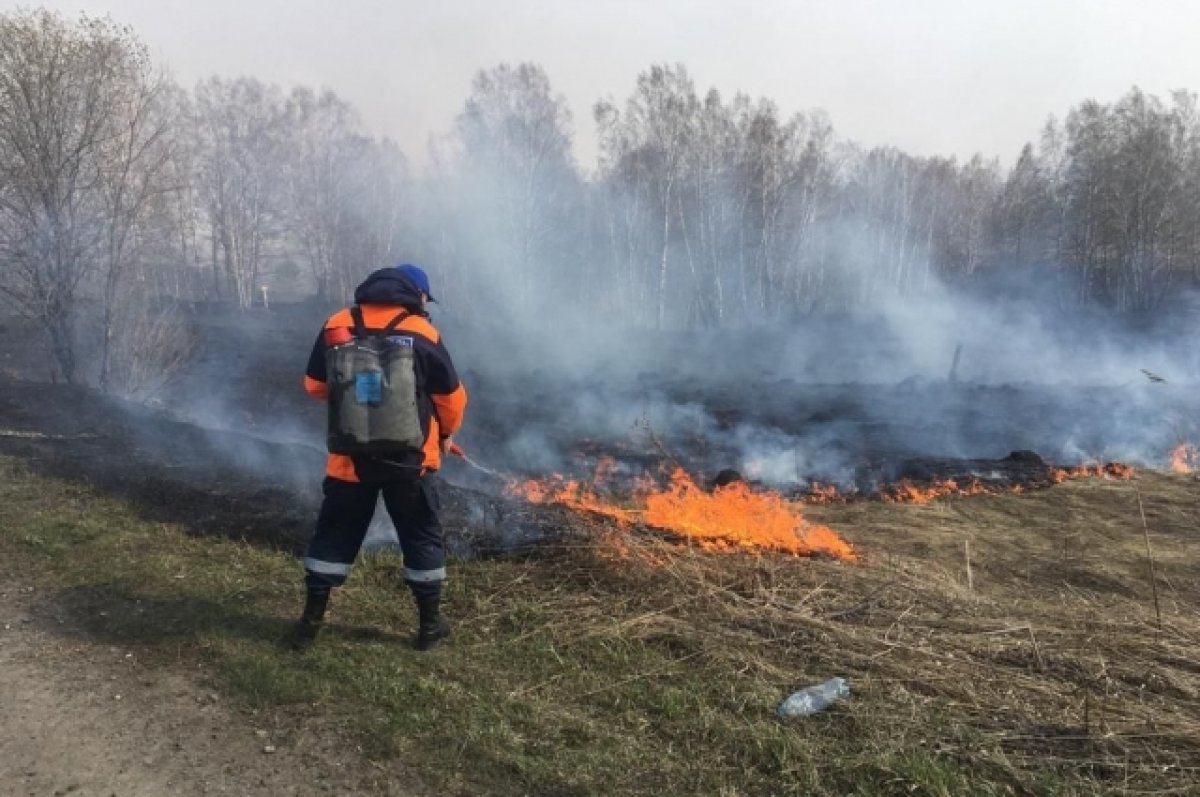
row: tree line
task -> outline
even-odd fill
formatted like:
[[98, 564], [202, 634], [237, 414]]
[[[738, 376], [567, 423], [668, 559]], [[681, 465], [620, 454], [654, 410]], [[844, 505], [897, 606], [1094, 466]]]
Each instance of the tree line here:
[[503, 65], [478, 72], [452, 129], [431, 142], [427, 168], [415, 170], [394, 142], [368, 133], [354, 108], [330, 90], [284, 89], [250, 78], [209, 78], [185, 90], [152, 60], [133, 30], [108, 20], [23, 10], [0, 13], [0, 293], [42, 328], [60, 377], [122, 391], [137, 389], [188, 355], [185, 323], [170, 301], [223, 301], [246, 309], [268, 301], [267, 290], [343, 302], [366, 272], [399, 259], [422, 261], [438, 274], [439, 291], [457, 313], [505, 324], [547, 316], [662, 329], [780, 322], [814, 312], [853, 312], [885, 297], [919, 295], [946, 283], [969, 285], [1015, 273], [1044, 286], [1064, 305], [1098, 305], [1119, 312], [1151, 312], [1195, 285], [1200, 271], [1200, 132], [1195, 95], [1179, 91], [1165, 101], [1135, 89], [1110, 104], [1087, 100], [1047, 124], [1007, 169], [994, 160], [913, 156], [891, 147], [865, 148], [838, 136], [820, 111], [783, 116], [771, 100], [698, 91], [684, 66], [651, 66], [623, 101], [601, 100], [593, 108], [600, 158], [585, 170], [572, 157], [573, 118], [543, 69], [533, 64]]

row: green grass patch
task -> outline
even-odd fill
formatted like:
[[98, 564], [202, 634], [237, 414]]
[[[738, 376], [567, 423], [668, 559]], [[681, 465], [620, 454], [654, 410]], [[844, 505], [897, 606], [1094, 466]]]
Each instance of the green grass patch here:
[[[291, 554], [242, 542], [190, 535], [180, 527], [144, 520], [135, 507], [94, 493], [84, 486], [41, 478], [14, 460], [0, 459], [0, 547], [13, 570], [69, 613], [91, 639], [131, 646], [166, 666], [182, 657], [203, 660], [222, 689], [254, 708], [302, 703], [338, 722], [371, 757], [400, 756], [435, 788], [479, 794], [586, 795], [973, 795], [1118, 793], [1131, 777], [1087, 767], [1098, 752], [1047, 755], [1044, 765], [1006, 740], [1021, 729], [1055, 719], [1034, 708], [990, 702], [992, 681], [1001, 695], [1056, 655], [1052, 638], [1043, 639], [1040, 664], [1013, 654], [1025, 640], [991, 636], [978, 648], [970, 632], [926, 646], [907, 623], [938, 633], [963, 597], [942, 573], [915, 592], [894, 585], [903, 568], [727, 556], [656, 549], [653, 556], [617, 555], [603, 543], [549, 549], [533, 558], [453, 562], [445, 605], [455, 636], [429, 655], [410, 648], [416, 615], [393, 553], [363, 557], [345, 588], [335, 593], [327, 630], [310, 652], [296, 656], [279, 644], [302, 601], [302, 567]], [[805, 720], [781, 721], [773, 710], [792, 689], [833, 675], [849, 675], [855, 695], [828, 712]], [[890, 613], [888, 594], [919, 595]], [[989, 610], [977, 604], [955, 615], [978, 618]], [[971, 661], [973, 669], [957, 670], [956, 650]], [[1135, 769], [1134, 782], [1164, 784]], [[865, 600], [865, 610], [838, 615]]]

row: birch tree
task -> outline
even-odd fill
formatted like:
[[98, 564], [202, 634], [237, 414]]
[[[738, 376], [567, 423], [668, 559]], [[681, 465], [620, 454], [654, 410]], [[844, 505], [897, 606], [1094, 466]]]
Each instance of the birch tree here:
[[45, 331], [60, 376], [69, 383], [81, 380], [77, 333], [81, 319], [79, 298], [89, 279], [101, 274], [103, 311], [101, 379], [105, 378], [116, 294], [127, 267], [130, 238], [146, 211], [151, 197], [163, 190], [157, 178], [166, 157], [168, 120], [159, 102], [166, 82], [152, 70], [145, 50], [130, 30], [103, 19], [84, 17], [72, 22], [47, 10], [0, 13], [0, 290]]
[[211, 261], [216, 286], [227, 286], [240, 308], [249, 308], [285, 225], [284, 176], [286, 172], [283, 101], [279, 89], [248, 78], [230, 81], [213, 78], [198, 85], [195, 92], [196, 176], [202, 191], [209, 228]]
[[561, 272], [571, 268], [567, 231], [573, 227], [572, 213], [579, 200], [579, 186], [571, 151], [571, 116], [564, 98], [553, 90], [543, 69], [525, 62], [514, 67], [506, 64], [476, 73], [469, 96], [456, 122], [458, 152], [457, 177], [464, 216], [462, 229], [488, 247], [488, 252], [476, 261], [487, 269], [487, 290], [501, 292], [509, 306], [520, 314], [534, 311], [545, 302], [548, 285], [562, 289], [567, 282]]

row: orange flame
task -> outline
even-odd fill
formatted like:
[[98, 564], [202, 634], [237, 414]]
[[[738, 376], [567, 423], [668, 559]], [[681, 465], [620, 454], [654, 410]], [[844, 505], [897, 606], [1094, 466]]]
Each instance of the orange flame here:
[[1055, 468], [1051, 470], [1050, 477], [1054, 484], [1058, 484], [1069, 479], [1093, 477], [1114, 480], [1127, 480], [1132, 478], [1135, 472], [1133, 467], [1121, 462], [1110, 462], [1094, 465], [1085, 465], [1069, 468]]
[[558, 504], [574, 510], [611, 518], [623, 524], [642, 523], [695, 541], [706, 550], [768, 549], [799, 555], [825, 554], [851, 561], [859, 558], [859, 554], [830, 527], [805, 521], [797, 506], [776, 493], [752, 491], [747, 484], [737, 482], [708, 491], [697, 485], [685, 471], [676, 468], [666, 488], [659, 488], [648, 480], [638, 481], [633, 497], [645, 507], [640, 509], [625, 508], [597, 495], [595, 491], [576, 482], [559, 478], [509, 483], [507, 492], [536, 504]]
[[1171, 472], [1184, 474], [1192, 473], [1196, 466], [1200, 461], [1200, 451], [1195, 446], [1185, 443], [1181, 443], [1172, 449], [1169, 455]]
[[[936, 480], [924, 485], [905, 478], [880, 488], [878, 495], [883, 502], [893, 503], [925, 504], [946, 497], [967, 497], [985, 495], [1021, 494], [1029, 488], [1061, 483], [1070, 479], [1093, 477], [1097, 478], [1126, 480], [1132, 478], [1135, 471], [1131, 466], [1118, 462], [1111, 462], [1102, 464], [1050, 469], [1043, 481], [1035, 481], [1029, 484], [996, 484], [986, 483], [974, 478], [964, 482], [953, 479]], [[856, 494], [842, 493], [834, 486], [823, 486], [813, 482], [808, 493], [802, 500], [806, 504], [825, 504], [847, 501]], [[1198, 462], [1200, 462], [1200, 452], [1197, 452]]]
[[[999, 490], [991, 490], [982, 483], [974, 479], [961, 486], [954, 478], [937, 481], [925, 486], [920, 486], [907, 479], [903, 479], [884, 489], [880, 495], [885, 502], [925, 504], [933, 500], [947, 496], [972, 496], [1000, 492]], [[1020, 485], [1014, 485], [1006, 491], [1019, 493], [1022, 489]]]
[[802, 501], [807, 504], [823, 504], [844, 503], [857, 492], [843, 492], [835, 485], [831, 484], [825, 485], [814, 481], [810, 483], [808, 493], [803, 496]]

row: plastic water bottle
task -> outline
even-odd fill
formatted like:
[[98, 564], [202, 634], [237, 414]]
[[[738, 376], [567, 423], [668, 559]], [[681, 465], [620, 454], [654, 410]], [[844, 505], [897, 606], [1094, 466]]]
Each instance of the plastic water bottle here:
[[790, 695], [778, 708], [778, 714], [783, 717], [796, 717], [809, 716], [827, 708], [840, 698], [849, 694], [850, 690], [847, 681], [840, 677], [835, 677], [821, 684], [805, 688]]

